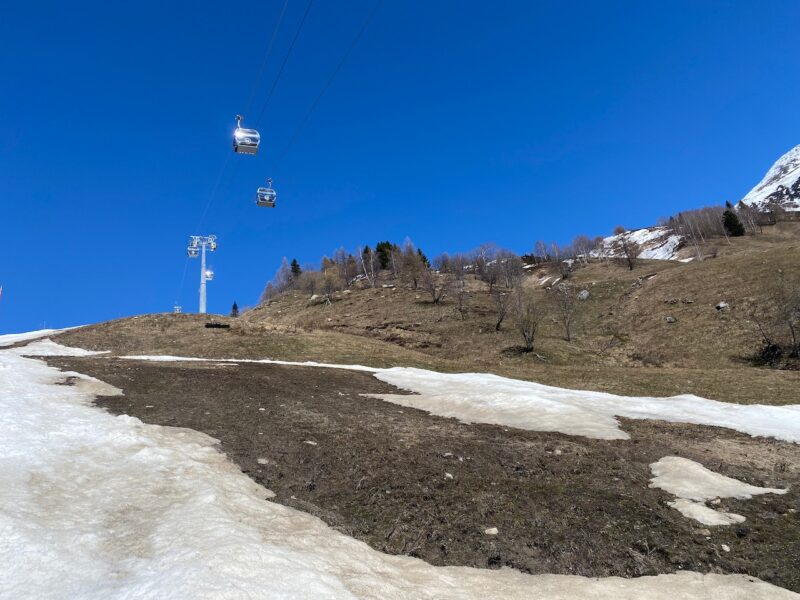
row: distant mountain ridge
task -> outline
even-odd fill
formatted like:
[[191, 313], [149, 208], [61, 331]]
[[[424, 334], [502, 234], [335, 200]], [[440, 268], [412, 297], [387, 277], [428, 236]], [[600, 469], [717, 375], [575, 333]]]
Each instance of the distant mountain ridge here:
[[800, 144], [787, 152], [776, 161], [761, 181], [739, 202], [762, 211], [773, 208], [780, 208], [787, 211], [800, 211]]

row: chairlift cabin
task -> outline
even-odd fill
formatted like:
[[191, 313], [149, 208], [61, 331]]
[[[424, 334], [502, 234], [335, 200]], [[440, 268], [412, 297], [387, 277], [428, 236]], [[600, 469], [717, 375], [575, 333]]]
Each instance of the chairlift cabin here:
[[198, 256], [198, 252], [197, 248], [193, 245], [190, 245], [187, 249], [187, 253], [189, 258], [195, 258]]
[[257, 205], [261, 207], [267, 207], [274, 208], [276, 205], [277, 193], [272, 187], [272, 179], [267, 179], [268, 187], [259, 187], [257, 190]]
[[257, 130], [242, 128], [241, 126], [242, 116], [236, 115], [237, 127], [234, 133], [233, 142], [233, 148], [236, 153], [249, 154], [253, 155], [257, 154], [258, 148], [260, 141], [260, 135]]
[[214, 279], [214, 271], [211, 269], [207, 269], [204, 274], [206, 281], [210, 281]]
[[211, 251], [216, 251], [217, 247], [217, 242], [213, 240], [209, 243], [209, 247]]

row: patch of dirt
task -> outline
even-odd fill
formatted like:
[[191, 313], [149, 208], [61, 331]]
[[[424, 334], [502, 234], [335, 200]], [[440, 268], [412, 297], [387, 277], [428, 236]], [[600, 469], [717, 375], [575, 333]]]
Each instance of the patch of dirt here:
[[[527, 572], [629, 577], [680, 570], [748, 574], [799, 592], [800, 523], [798, 519], [800, 446], [745, 436], [729, 430], [651, 421], [621, 420], [632, 440], [601, 441], [553, 433], [530, 432], [490, 425], [470, 425], [361, 396], [399, 391], [364, 372], [274, 365], [194, 363], [153, 363], [95, 357], [91, 358], [47, 358], [50, 365], [90, 375], [124, 390], [124, 397], [99, 398], [97, 404], [116, 414], [130, 414], [150, 423], [199, 430], [220, 440], [221, 449], [249, 476], [277, 494], [273, 500], [315, 515], [330, 525], [384, 552], [417, 556], [435, 565], [463, 565], [486, 568], [511, 567]], [[765, 495], [747, 501], [725, 500], [718, 507], [747, 517], [744, 526], [705, 528], [665, 505], [673, 497], [649, 486], [650, 464], [669, 454], [697, 460], [712, 470], [758, 485], [792, 488], [787, 495]], [[485, 530], [494, 526], [499, 534], [487, 535]]]

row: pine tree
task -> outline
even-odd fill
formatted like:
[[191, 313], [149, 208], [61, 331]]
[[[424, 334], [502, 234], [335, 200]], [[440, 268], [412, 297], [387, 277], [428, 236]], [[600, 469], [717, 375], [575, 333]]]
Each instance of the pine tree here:
[[733, 207], [730, 202], [726, 202], [726, 209], [723, 213], [723, 225], [728, 234], [733, 237], [742, 236], [745, 234], [745, 229], [739, 218], [734, 211]]
[[430, 268], [430, 262], [423, 252], [418, 247], [417, 252], [417, 253], [422, 263], [426, 268]]
[[239, 315], [239, 309], [237, 304], [234, 300], [230, 314], [231, 318], [237, 318]]
[[377, 244], [375, 248], [375, 252], [378, 259], [380, 269], [384, 270], [389, 268], [391, 263], [391, 256], [394, 245], [388, 241], [382, 241]]
[[302, 270], [296, 258], [293, 258], [290, 267], [292, 276], [295, 280], [302, 274]]

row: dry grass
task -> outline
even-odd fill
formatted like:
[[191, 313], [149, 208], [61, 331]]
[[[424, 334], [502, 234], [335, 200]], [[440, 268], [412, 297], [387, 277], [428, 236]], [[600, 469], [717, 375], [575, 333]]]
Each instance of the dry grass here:
[[[569, 388], [598, 390], [624, 394], [664, 396], [688, 393], [730, 402], [780, 404], [800, 402], [800, 373], [753, 368], [746, 359], [759, 348], [759, 336], [747, 316], [750, 307], [760, 298], [765, 285], [778, 269], [800, 269], [800, 223], [783, 223], [758, 236], [719, 241], [719, 257], [698, 262], [642, 261], [633, 272], [612, 263], [593, 263], [575, 271], [572, 280], [577, 289], [589, 289], [591, 298], [579, 303], [571, 342], [565, 342], [555, 313], [544, 321], [535, 348], [545, 361], [513, 351], [522, 341], [509, 317], [499, 332], [494, 331], [494, 304], [483, 282], [467, 279], [466, 316], [458, 312], [452, 297], [435, 306], [426, 293], [385, 277], [379, 284], [392, 287], [358, 288], [337, 295], [330, 305], [309, 302], [306, 294], [294, 290], [233, 320], [215, 317], [231, 324], [231, 329], [204, 329], [205, 318], [193, 315], [154, 315], [109, 322], [61, 334], [64, 343], [128, 354], [144, 353], [177, 354], [206, 357], [269, 358], [377, 366], [413, 366], [448, 371], [485, 371]], [[529, 286], [550, 268], [546, 265], [530, 271]], [[714, 305], [723, 300], [730, 304], [730, 310], [717, 311]], [[548, 302], [548, 292], [536, 289], [542, 303]]]

